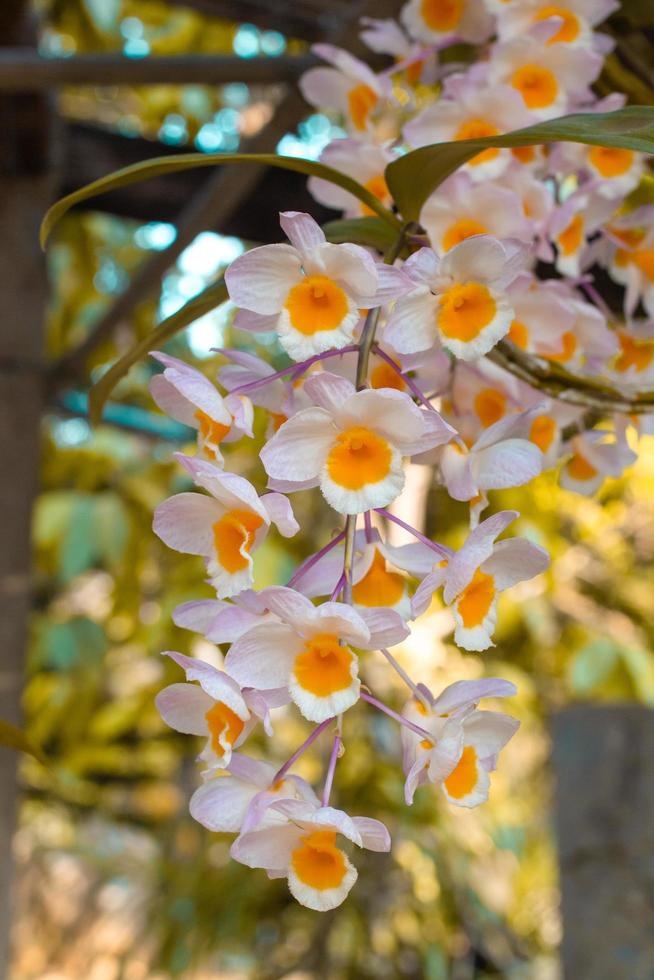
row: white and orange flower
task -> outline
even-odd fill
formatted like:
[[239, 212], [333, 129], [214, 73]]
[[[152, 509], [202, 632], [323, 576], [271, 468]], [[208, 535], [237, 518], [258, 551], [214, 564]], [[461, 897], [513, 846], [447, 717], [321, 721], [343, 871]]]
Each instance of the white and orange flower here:
[[312, 46], [312, 52], [332, 66], [312, 68], [302, 76], [299, 83], [302, 94], [308, 103], [321, 109], [329, 108], [337, 110], [345, 117], [348, 130], [355, 134], [362, 135], [371, 130], [374, 116], [382, 103], [391, 93], [390, 79], [375, 74], [367, 64], [344, 50], [329, 44], [320, 43]]
[[525, 108], [540, 120], [549, 119], [565, 113], [571, 106], [592, 98], [589, 86], [597, 77], [602, 65], [602, 56], [584, 48], [577, 48], [562, 44], [549, 45], [527, 35], [495, 45], [489, 64], [489, 74], [491, 82], [511, 86], [521, 97]]
[[498, 754], [518, 729], [520, 722], [505, 713], [476, 710], [480, 699], [488, 697], [497, 698], [515, 695], [517, 691], [513, 683], [497, 678], [489, 678], [476, 681], [458, 681], [449, 686], [436, 699], [424, 685], [419, 686], [421, 697], [412, 699], [405, 707], [403, 715], [430, 735], [424, 738], [407, 728], [401, 729], [404, 753], [403, 766], [406, 775], [405, 792], [406, 803], [411, 804], [417, 787], [428, 782], [441, 787], [449, 803], [465, 807], [473, 807], [487, 801], [490, 785], [490, 773], [497, 768]]
[[[384, 175], [386, 167], [396, 158], [396, 154], [383, 146], [354, 139], [339, 139], [331, 142], [322, 153], [319, 159], [323, 163], [351, 177], [361, 184], [387, 207], [391, 208], [392, 200]], [[317, 177], [310, 177], [307, 187], [316, 200], [328, 207], [343, 210], [346, 216], [369, 216], [373, 214], [369, 207], [344, 189], [335, 184]]]
[[242, 477], [221, 471], [211, 464], [178, 455], [179, 460], [191, 474], [195, 482], [209, 494], [180, 493], [164, 501], [156, 510], [153, 525], [154, 531], [167, 545], [175, 550], [205, 557], [210, 578], [219, 598], [232, 596], [251, 586], [253, 579], [252, 553], [262, 542], [272, 522], [286, 538], [292, 536], [300, 530], [288, 501], [280, 492], [259, 496], [252, 485]]
[[198, 430], [198, 453], [219, 464], [224, 463], [220, 448], [220, 443], [236, 441], [244, 435], [252, 436], [253, 407], [248, 397], [228, 394], [225, 398], [203, 374], [184, 362], [161, 352], [152, 351], [150, 355], [164, 365], [164, 372], [154, 376], [150, 382], [150, 393], [157, 404], [165, 413], [185, 425]]
[[500, 593], [522, 581], [528, 580], [546, 570], [549, 564], [549, 556], [541, 547], [523, 538], [510, 538], [497, 542], [496, 538], [519, 516], [516, 511], [502, 511], [488, 518], [471, 531], [462, 547], [449, 559], [442, 559], [422, 581], [412, 599], [413, 616], [419, 616], [429, 607], [434, 591], [444, 585], [443, 600], [451, 606], [455, 621], [455, 643], [467, 650], [482, 651], [493, 645], [492, 637], [497, 619], [497, 601]]
[[276, 769], [268, 763], [250, 758], [240, 753], [233, 752], [226, 770], [215, 770], [205, 774], [205, 780], [193, 794], [190, 801], [190, 812], [194, 819], [213, 832], [245, 832], [254, 827], [260, 829], [286, 823], [286, 819], [269, 805], [279, 800], [296, 799], [319, 805], [317, 796], [305, 780], [294, 774], [286, 774], [278, 779]]
[[410, 285], [400, 270], [375, 261], [365, 249], [353, 244], [336, 245], [327, 242], [321, 228], [309, 215], [297, 212], [285, 212], [280, 215], [280, 223], [292, 244], [265, 245], [251, 250], [235, 260], [227, 271], [225, 279], [232, 301], [244, 311], [250, 311], [251, 317], [239, 317], [239, 326], [257, 331], [276, 331], [282, 346], [293, 360], [300, 361], [320, 352], [344, 346], [351, 342], [361, 315], [360, 310], [382, 305], [407, 291]]
[[258, 722], [262, 721], [267, 734], [272, 735], [269, 709], [289, 702], [288, 693], [283, 689], [271, 692], [269, 700], [261, 692], [241, 688], [231, 677], [206, 662], [168, 650], [165, 654], [185, 670], [187, 683], [175, 683], [161, 690], [156, 697], [156, 705], [163, 719], [169, 726], [182, 733], [207, 737], [207, 742], [199, 758], [212, 769], [229, 765], [233, 749], [242, 744]]
[[357, 871], [336, 842], [339, 834], [359, 847], [385, 852], [390, 850], [390, 837], [386, 828], [381, 822], [370, 818], [358, 817], [351, 818], [343, 811], [298, 800], [283, 800], [270, 803], [270, 808], [286, 817], [286, 823], [253, 830], [239, 836], [230, 849], [232, 857], [248, 867], [265, 869], [271, 878], [286, 877], [291, 892], [299, 903], [318, 912], [335, 908], [343, 902], [357, 879]]
[[439, 343], [457, 357], [466, 360], [474, 360], [485, 354], [508, 332], [515, 315], [506, 289], [524, 266], [525, 253], [518, 243], [502, 243], [488, 235], [475, 235], [455, 245], [440, 259], [432, 249], [422, 248], [408, 259], [404, 267], [405, 272], [412, 277], [415, 287], [412, 292], [397, 301], [388, 319], [383, 338], [401, 353], [408, 354], [426, 350]]
[[308, 599], [291, 589], [281, 587], [268, 589], [267, 606], [281, 621], [254, 627], [233, 643], [225, 660], [225, 670], [242, 685], [266, 691], [287, 687], [292, 698], [306, 719], [321, 722], [350, 708], [359, 698], [358, 660], [350, 645], [364, 649], [370, 642], [370, 630], [362, 617], [347, 604], [330, 602], [315, 607]]
[[[530, 124], [534, 121], [517, 92], [508, 85], [489, 85], [484, 78], [476, 81], [461, 75], [456, 75], [447, 80], [443, 97], [426, 108], [404, 126], [403, 136], [412, 146], [417, 147], [443, 142], [492, 137]], [[474, 156], [465, 166], [465, 171], [476, 182], [500, 177], [516, 159], [530, 163], [538, 157], [534, 149], [529, 147], [514, 151], [490, 146]]]
[[534, 234], [533, 224], [525, 215], [520, 199], [511, 189], [490, 183], [475, 184], [467, 173], [458, 173], [447, 180], [427, 200], [421, 211], [420, 222], [425, 229], [436, 252], [443, 254], [466, 239], [478, 235], [490, 235], [498, 239], [517, 239], [526, 243], [532, 241]]
[[282, 425], [262, 450], [260, 456], [273, 488], [284, 492], [318, 486], [330, 505], [340, 513], [354, 514], [385, 506], [398, 496], [404, 485], [403, 458], [424, 452], [451, 439], [455, 433], [436, 411], [419, 409], [407, 394], [392, 388], [358, 390], [346, 379], [324, 372], [305, 381], [305, 390], [315, 403], [315, 407], [303, 409]]
[[482, 0], [409, 0], [402, 9], [400, 16], [402, 22], [411, 36], [423, 42], [442, 42], [447, 39], [451, 43], [458, 40], [476, 44], [488, 39], [493, 31], [493, 22]]
[[571, 457], [563, 465], [560, 475], [560, 486], [586, 496], [592, 495], [600, 488], [607, 477], [620, 477], [625, 468], [633, 464], [637, 458], [636, 454], [627, 443], [624, 429], [616, 428], [614, 434], [607, 430], [592, 430], [576, 436], [570, 442]]

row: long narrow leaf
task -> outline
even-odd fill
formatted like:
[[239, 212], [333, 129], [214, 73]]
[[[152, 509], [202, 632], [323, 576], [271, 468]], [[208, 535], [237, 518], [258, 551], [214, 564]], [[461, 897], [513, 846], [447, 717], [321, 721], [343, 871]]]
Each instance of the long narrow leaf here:
[[22, 752], [31, 755], [45, 766], [49, 764], [39, 749], [35, 746], [22, 729], [0, 718], [0, 745], [13, 750]]
[[368, 206], [371, 210], [394, 228], [398, 227], [397, 219], [373, 194], [352, 178], [324, 164], [315, 161], [272, 154], [209, 154], [196, 153], [175, 155], [163, 158], [153, 158], [114, 172], [87, 185], [59, 200], [47, 212], [41, 226], [40, 239], [43, 248], [53, 228], [65, 213], [77, 203], [127, 185], [168, 174], [203, 167], [213, 167], [233, 163], [266, 165], [314, 176], [338, 185]]
[[228, 295], [224, 280], [221, 279], [207, 288], [187, 303], [178, 311], [161, 322], [154, 331], [140, 341], [107, 370], [89, 392], [89, 417], [93, 426], [100, 421], [104, 406], [117, 383], [127, 374], [131, 367], [151, 350], [159, 347], [191, 323], [214, 309], [227, 299]]
[[386, 181], [400, 212], [407, 221], [418, 220], [423, 204], [429, 196], [446, 178], [478, 153], [489, 148], [510, 148], [565, 141], [627, 149], [647, 153], [654, 153], [654, 106], [631, 106], [614, 112], [574, 114], [547, 121], [509, 133], [477, 139], [429, 145], [410, 152], [389, 165], [386, 170]]

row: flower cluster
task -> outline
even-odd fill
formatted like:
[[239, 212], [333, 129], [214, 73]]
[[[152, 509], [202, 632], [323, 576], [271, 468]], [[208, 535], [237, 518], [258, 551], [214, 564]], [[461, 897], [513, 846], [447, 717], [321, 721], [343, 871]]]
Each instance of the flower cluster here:
[[[252, 352], [226, 349], [216, 388], [202, 373], [168, 355], [154, 353], [164, 368], [152, 381], [152, 395], [162, 410], [198, 431], [197, 455], [177, 457], [197, 491], [179, 493], [160, 505], [153, 529], [171, 549], [203, 557], [216, 598], [183, 604], [174, 621], [227, 649], [222, 668], [168, 651], [187, 677], [159, 694], [158, 710], [174, 730], [204, 737], [202, 783], [191, 799], [191, 815], [210, 830], [236, 833], [231, 853], [236, 860], [286, 880], [295, 898], [322, 911], [340, 905], [358, 876], [341, 841], [378, 851], [390, 850], [390, 836], [381, 822], [330, 806], [336, 766], [347, 739], [347, 712], [369, 706], [394, 718], [401, 728], [407, 804], [425, 782], [440, 787], [449, 803], [470, 808], [486, 800], [499, 753], [519, 725], [511, 716], [478, 704], [516, 694], [513, 684], [498, 678], [455, 682], [437, 695], [411, 679], [389, 649], [405, 639], [438, 590], [453, 616], [455, 644], [467, 651], [492, 647], [499, 593], [545, 570], [548, 555], [529, 539], [501, 536], [519, 514], [505, 510], [484, 517], [490, 490], [524, 485], [548, 468], [559, 466], [564, 487], [592, 494], [607, 476], [617, 476], [636, 458], [626, 436], [635, 423], [628, 415], [589, 419], [583, 406], [546, 396], [492, 359], [498, 341], [587, 378], [601, 377], [635, 390], [654, 375], [654, 233], [647, 230], [648, 207], [630, 207], [628, 197], [644, 176], [644, 160], [633, 151], [563, 144], [552, 147], [485, 148], [432, 193], [414, 227], [403, 226], [395, 246], [383, 257], [369, 246], [331, 243], [311, 216], [289, 210], [280, 216], [287, 243], [256, 247], [235, 260], [225, 275], [238, 329], [274, 337], [292, 363], [280, 372]], [[383, 172], [399, 154], [426, 144], [496, 135], [574, 110], [594, 112], [621, 105], [618, 96], [598, 101], [591, 90], [611, 43], [593, 28], [614, 8], [611, 0], [409, 0], [397, 22], [366, 20], [362, 36], [372, 51], [393, 56], [393, 66], [378, 74], [348, 53], [325, 44], [314, 47], [327, 66], [311, 69], [300, 82], [308, 103], [341, 113], [349, 134], [326, 147], [321, 161], [356, 180], [388, 207], [392, 203]], [[292, 536], [299, 530], [288, 495], [313, 487], [342, 519], [342, 531], [300, 566], [287, 584], [255, 590], [252, 556], [269, 532]], [[430, 467], [451, 498], [469, 504], [470, 531], [457, 551], [404, 524], [391, 508], [404, 489], [407, 461]], [[277, 709], [296, 710], [313, 725], [307, 740], [282, 764], [255, 761], [242, 752], [249, 735], [260, 723], [269, 737]], [[252, 436], [255, 412], [268, 420], [260, 460], [269, 482], [262, 496], [245, 477], [224, 471], [223, 444]], [[381, 655], [401, 677], [410, 695], [401, 714], [375, 697], [365, 680], [369, 658]], [[320, 795], [292, 770], [301, 754], [327, 730], [333, 742]], [[314, 177], [308, 183], [316, 199], [357, 219], [371, 212], [342, 187]], [[624, 319], [619, 326], [593, 285], [592, 266], [624, 288]], [[478, 47], [478, 60], [466, 66], [440, 53], [459, 42]], [[388, 522], [402, 525], [414, 541], [393, 546]]]

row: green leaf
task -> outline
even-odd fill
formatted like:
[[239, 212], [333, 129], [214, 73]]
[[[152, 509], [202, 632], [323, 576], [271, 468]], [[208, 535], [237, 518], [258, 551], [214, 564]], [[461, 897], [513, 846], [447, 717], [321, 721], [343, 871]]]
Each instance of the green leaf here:
[[210, 312], [227, 300], [228, 295], [224, 280], [221, 279], [208, 287], [187, 303], [178, 311], [161, 322], [153, 332], [140, 341], [107, 370], [89, 392], [89, 417], [93, 426], [100, 421], [105, 403], [118, 382], [125, 376], [131, 367], [151, 350], [158, 348], [195, 320]]
[[631, 106], [609, 113], [574, 114], [551, 120], [508, 133], [483, 138], [430, 145], [411, 152], [390, 164], [386, 170], [386, 181], [399, 210], [406, 221], [418, 220], [423, 204], [433, 191], [451, 174], [482, 150], [490, 148], [512, 148], [564, 141], [628, 149], [648, 153], [654, 153], [654, 106]]
[[40, 237], [43, 248], [53, 228], [67, 211], [77, 203], [124, 186], [166, 174], [202, 167], [212, 167], [233, 163], [272, 166], [317, 177], [341, 187], [366, 205], [395, 229], [399, 226], [396, 217], [383, 206], [377, 197], [352, 178], [320, 162], [271, 154], [210, 154], [195, 153], [175, 155], [163, 158], [154, 158], [116, 171], [87, 185], [59, 200], [48, 211], [42, 223]]
[[393, 245], [397, 237], [397, 229], [391, 227], [389, 223], [375, 216], [344, 219], [339, 219], [326, 223], [322, 228], [329, 242], [340, 244], [350, 242], [364, 246], [373, 247], [383, 253]]
[[576, 653], [570, 667], [570, 678], [572, 689], [575, 695], [586, 696], [590, 694], [609, 677], [619, 660], [620, 650], [613, 642], [605, 638], [600, 638], [589, 643]]
[[4, 720], [0, 719], [0, 746], [2, 746], [31, 755], [44, 765], [47, 766], [47, 762], [40, 750], [36, 747], [22, 730], [16, 726]]

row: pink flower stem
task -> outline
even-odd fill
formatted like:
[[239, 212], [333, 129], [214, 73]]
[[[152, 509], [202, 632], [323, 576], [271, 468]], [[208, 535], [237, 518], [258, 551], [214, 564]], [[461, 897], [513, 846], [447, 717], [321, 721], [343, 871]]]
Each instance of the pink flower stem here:
[[434, 744], [435, 740], [433, 735], [412, 722], [377, 699], [363, 691], [360, 691], [360, 698], [364, 700], [402, 725], [406, 727], [422, 738], [427, 739]]
[[330, 597], [330, 601], [336, 601], [336, 600], [343, 589], [346, 582], [346, 578], [345, 571], [343, 571], [340, 576], [336, 585]]
[[380, 652], [386, 659], [391, 666], [410, 689], [414, 695], [426, 707], [430, 707], [425, 696], [390, 652], [384, 648], [380, 648]]
[[436, 409], [420, 390], [413, 380], [406, 374], [402, 370], [391, 357], [376, 344], [373, 349], [376, 355], [386, 362], [404, 382], [415, 397], [428, 409], [435, 412]]
[[416, 529], [394, 515], [384, 508], [375, 508], [376, 512], [390, 521], [406, 530], [424, 544], [436, 552], [443, 558], [449, 558], [453, 553], [451, 549], [447, 547], [434, 542]]
[[288, 771], [306, 750], [330, 724], [334, 722], [334, 717], [330, 717], [321, 723], [316, 727], [302, 744], [282, 766], [273, 777], [272, 784], [277, 782], [284, 777]]
[[335, 735], [331, 753], [322, 796], [322, 806], [328, 806], [336, 768], [337, 763], [340, 752], [341, 742], [341, 737], [339, 733]]
[[607, 319], [611, 319], [612, 315], [611, 311], [606, 303], [593, 284], [588, 281], [583, 281], [579, 283], [580, 288], [585, 292], [587, 296], [603, 314]]
[[323, 352], [312, 356], [304, 361], [289, 366], [281, 370], [240, 386], [232, 390], [231, 394], [243, 394], [274, 381], [289, 375], [294, 380], [301, 375], [310, 367], [317, 362], [337, 356], [358, 351], [358, 345], [350, 345], [343, 348]]
[[286, 587], [290, 588], [294, 588], [296, 584], [304, 574], [308, 571], [326, 554], [339, 544], [345, 538], [345, 531], [342, 531], [337, 535], [326, 545], [307, 559], [299, 567], [288, 582]]
[[371, 516], [371, 512], [369, 510], [364, 513], [364, 518], [365, 536], [367, 543], [372, 543], [374, 535]]

